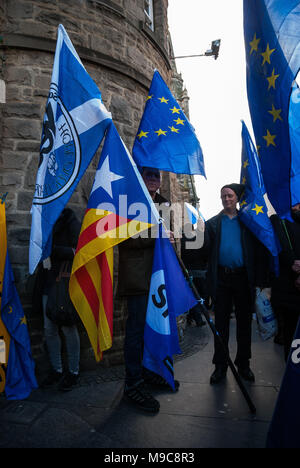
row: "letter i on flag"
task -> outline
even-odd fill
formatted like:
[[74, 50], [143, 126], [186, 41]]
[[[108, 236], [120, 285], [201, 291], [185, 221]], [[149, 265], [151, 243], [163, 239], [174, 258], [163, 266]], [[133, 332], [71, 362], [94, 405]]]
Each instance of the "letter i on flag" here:
[[6, 224], [5, 215], [5, 204], [0, 202], [0, 290], [1, 294], [0, 299], [0, 335], [3, 336], [8, 357], [6, 362], [1, 364], [6, 364], [6, 371], [4, 375], [4, 370], [0, 363], [1, 376], [0, 383], [0, 388], [4, 387], [5, 393], [8, 400], [21, 400], [27, 398], [30, 394], [32, 390], [38, 387], [35, 375], [35, 367], [31, 352], [31, 347], [26, 318], [14, 283], [14, 278], [7, 250]]
[[175, 391], [174, 379], [173, 358], [173, 354], [182, 354], [179, 345], [176, 317], [186, 312], [197, 304], [197, 301], [183, 274], [174, 250], [161, 224], [160, 224], [159, 235], [156, 240], [149, 296], [148, 303], [144, 336], [144, 345], [143, 366], [164, 378]]
[[151, 227], [159, 222], [159, 216], [154, 204], [145, 186], [141, 176], [113, 123], [111, 123], [107, 131], [106, 137], [82, 226], [74, 259], [69, 289], [72, 301], [86, 329], [97, 361], [101, 360], [103, 352], [112, 346], [113, 298], [113, 247], [128, 238]]
[[68, 35], [63, 26], [59, 24], [56, 49], [51, 82], [44, 120], [40, 151], [40, 158], [32, 209], [32, 221], [29, 256], [29, 270], [32, 275], [39, 262], [50, 255], [52, 240], [51, 235], [54, 224], [67, 203], [95, 154], [101, 142], [107, 127], [111, 120], [111, 115], [102, 103], [100, 90], [86, 71], [77, 54]]

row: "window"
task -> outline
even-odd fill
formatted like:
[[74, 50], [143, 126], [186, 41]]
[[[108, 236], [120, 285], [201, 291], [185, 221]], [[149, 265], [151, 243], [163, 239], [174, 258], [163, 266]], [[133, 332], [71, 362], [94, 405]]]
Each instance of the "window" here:
[[153, 0], [145, 0], [144, 3], [145, 4], [144, 9], [145, 14], [146, 18], [146, 23], [149, 28], [153, 31], [154, 31], [154, 17], [153, 4]]

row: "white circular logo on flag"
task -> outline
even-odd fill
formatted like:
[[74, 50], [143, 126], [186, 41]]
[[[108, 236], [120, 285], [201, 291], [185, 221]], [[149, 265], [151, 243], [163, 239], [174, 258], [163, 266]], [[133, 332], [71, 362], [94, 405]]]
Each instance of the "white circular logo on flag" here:
[[34, 204], [46, 204], [62, 196], [73, 184], [79, 172], [81, 157], [80, 141], [72, 118], [60, 98], [57, 91], [57, 84], [51, 83], [43, 125], [43, 129], [40, 152], [40, 158], [35, 193], [33, 201]]
[[169, 318], [168, 307], [164, 274], [163, 270], [159, 270], [152, 275], [151, 282], [148, 304], [146, 323], [155, 331], [160, 334], [166, 335], [170, 335], [170, 327]]

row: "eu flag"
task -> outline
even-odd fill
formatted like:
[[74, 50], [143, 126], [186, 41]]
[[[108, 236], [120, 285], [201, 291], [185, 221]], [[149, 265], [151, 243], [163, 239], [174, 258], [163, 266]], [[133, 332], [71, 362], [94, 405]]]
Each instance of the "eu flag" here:
[[281, 385], [267, 438], [267, 448], [300, 448], [300, 434], [299, 430], [300, 412], [300, 401], [299, 397], [300, 379], [300, 320], [295, 334], [283, 379]]
[[295, 81], [300, 65], [300, 5], [298, 0], [244, 0], [244, 27], [247, 67], [247, 82], [248, 98], [254, 132], [261, 163], [262, 172], [269, 200], [280, 217], [289, 219], [291, 206], [300, 202], [300, 156], [299, 149], [300, 135], [297, 123], [296, 129], [294, 123], [299, 122], [299, 89]]
[[12, 400], [21, 400], [27, 398], [33, 389], [37, 388], [37, 384], [35, 376], [35, 366], [32, 358], [30, 340], [28, 331], [26, 318], [14, 283], [14, 279], [7, 249], [5, 218], [5, 204], [0, 204], [0, 249], [1, 253], [0, 264], [0, 318], [6, 328], [5, 335], [7, 335], [6, 346], [9, 349], [4, 388], [7, 399]]
[[166, 234], [160, 224], [159, 235], [156, 240], [151, 280], [146, 318], [146, 322], [144, 336], [144, 345], [143, 366], [161, 376], [175, 389], [174, 382], [173, 354], [182, 354], [179, 345], [176, 317], [186, 312], [198, 303], [183, 274], [174, 250]]
[[68, 35], [63, 26], [59, 24], [55, 56], [49, 93], [44, 120], [40, 151], [40, 157], [32, 208], [32, 222], [29, 257], [29, 269], [32, 274], [39, 262], [49, 256], [52, 242], [51, 235], [54, 224], [70, 198], [100, 145], [106, 129], [111, 120], [111, 115], [106, 109], [101, 99], [101, 94], [97, 86], [85, 69]]
[[241, 178], [241, 184], [245, 185], [245, 191], [240, 202], [240, 212], [239, 216], [241, 220], [252, 232], [258, 239], [270, 252], [274, 259], [276, 265], [278, 263], [274, 258], [278, 258], [278, 245], [273, 228], [272, 224], [268, 216], [268, 212], [264, 197], [265, 191], [264, 184], [261, 172], [260, 163], [256, 150], [244, 121], [242, 123], [242, 155]]
[[133, 156], [138, 166], [143, 167], [154, 167], [158, 169], [180, 174], [198, 174], [205, 176], [204, 162], [201, 147], [193, 128], [158, 71], [156, 70], [154, 73], [144, 112], [134, 144], [133, 149]]

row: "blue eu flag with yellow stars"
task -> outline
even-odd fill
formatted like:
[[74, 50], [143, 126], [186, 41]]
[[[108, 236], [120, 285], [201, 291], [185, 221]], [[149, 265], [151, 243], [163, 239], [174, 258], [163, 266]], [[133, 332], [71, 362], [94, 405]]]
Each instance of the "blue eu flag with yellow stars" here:
[[[38, 387], [35, 375], [35, 365], [32, 357], [30, 341], [26, 320], [16, 287], [7, 249], [6, 223], [5, 210], [5, 204], [0, 202], [0, 310], [0, 335], [4, 338], [5, 348], [5, 360], [4, 364], [0, 365], [0, 391], [3, 391], [3, 383], [6, 396], [8, 400], [21, 400], [27, 398], [33, 389]], [[6, 368], [5, 374], [3, 368]]]
[[254, 132], [265, 185], [269, 199], [275, 210], [280, 217], [290, 219], [290, 207], [300, 202], [300, 153], [299, 149], [300, 137], [299, 121], [300, 117], [299, 89], [295, 79], [300, 67], [300, 2], [296, 0], [244, 0], [244, 29], [247, 65], [247, 84], [248, 98]]
[[244, 122], [242, 122], [242, 154], [241, 177], [241, 184], [245, 185], [245, 190], [240, 202], [240, 211], [239, 216], [241, 220], [270, 252], [274, 259], [276, 265], [278, 265], [278, 243], [276, 239], [272, 224], [268, 216], [268, 211], [264, 197], [265, 191], [264, 184], [261, 172], [260, 163], [256, 150], [251, 138], [248, 130]]
[[193, 128], [158, 71], [156, 70], [154, 73], [149, 93], [143, 115], [133, 148], [133, 157], [138, 166], [143, 167], [154, 167], [158, 169], [180, 174], [198, 174], [206, 177], [205, 172], [203, 156], [200, 144]]

